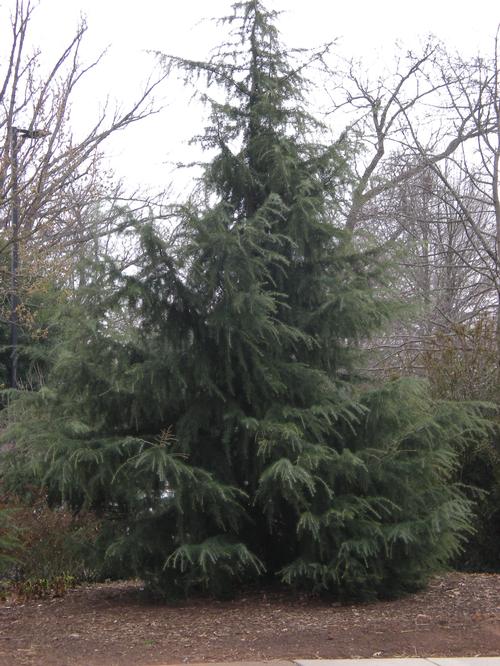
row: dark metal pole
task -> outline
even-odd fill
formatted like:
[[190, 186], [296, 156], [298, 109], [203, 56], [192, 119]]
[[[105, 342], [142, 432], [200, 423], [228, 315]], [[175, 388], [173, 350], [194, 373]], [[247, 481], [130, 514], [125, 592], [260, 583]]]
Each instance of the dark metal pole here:
[[18, 389], [18, 384], [17, 372], [18, 370], [18, 332], [19, 328], [18, 309], [19, 304], [18, 285], [19, 251], [19, 207], [18, 168], [18, 129], [14, 126], [11, 131], [11, 140], [10, 144], [11, 152], [12, 186], [12, 239], [11, 262], [11, 302], [10, 325], [11, 362], [10, 383], [11, 388]]

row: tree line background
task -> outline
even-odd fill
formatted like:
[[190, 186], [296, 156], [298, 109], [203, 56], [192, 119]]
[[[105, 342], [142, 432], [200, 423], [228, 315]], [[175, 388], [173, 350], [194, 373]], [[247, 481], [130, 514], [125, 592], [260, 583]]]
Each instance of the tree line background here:
[[[141, 575], [155, 592], [170, 595], [202, 590], [223, 594], [242, 583], [271, 580], [346, 596], [395, 593], [420, 585], [442, 565], [498, 571], [500, 469], [494, 407], [500, 400], [500, 112], [498, 42], [491, 44], [490, 55], [466, 60], [431, 39], [416, 53], [400, 53], [391, 72], [368, 72], [360, 62], [339, 60], [332, 44], [311, 52], [288, 52], [278, 39], [279, 18], [256, 0], [236, 4], [223, 24], [229, 39], [204, 63], [158, 54], [158, 75], [127, 112], [101, 115], [86, 136], [75, 141], [71, 129], [71, 102], [80, 81], [100, 63], [81, 64], [78, 54], [87, 29], [83, 24], [46, 77], [38, 78], [39, 54], [28, 47], [32, 4], [16, 0], [11, 26], [10, 51], [1, 63], [0, 246], [2, 416], [0, 546], [5, 579], [23, 589], [49, 590], [75, 579]], [[190, 81], [209, 111], [196, 137], [207, 156], [190, 196], [181, 202], [128, 191], [107, 176], [101, 155], [108, 137], [155, 112], [153, 93], [172, 75]], [[319, 85], [329, 101], [319, 117], [309, 107]], [[16, 383], [11, 379], [14, 357], [18, 366]]]

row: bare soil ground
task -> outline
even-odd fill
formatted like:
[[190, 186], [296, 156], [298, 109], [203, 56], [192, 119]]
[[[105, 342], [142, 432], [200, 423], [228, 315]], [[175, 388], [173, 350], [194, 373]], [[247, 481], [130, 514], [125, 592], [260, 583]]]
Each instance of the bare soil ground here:
[[485, 656], [500, 655], [500, 575], [452, 573], [435, 579], [426, 591], [399, 600], [347, 605], [275, 594], [261, 594], [226, 602], [199, 600], [173, 605], [162, 605], [146, 600], [135, 582], [102, 584], [77, 588], [63, 598], [0, 605], [0, 666], [143, 666], [195, 662], [313, 658], [449, 656]]

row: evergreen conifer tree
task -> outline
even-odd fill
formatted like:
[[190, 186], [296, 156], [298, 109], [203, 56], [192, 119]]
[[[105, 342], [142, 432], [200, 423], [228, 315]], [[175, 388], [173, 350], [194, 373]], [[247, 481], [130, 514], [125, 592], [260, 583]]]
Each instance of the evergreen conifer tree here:
[[345, 139], [328, 144], [322, 126], [305, 111], [307, 82], [280, 43], [273, 14], [258, 0], [235, 3], [233, 15], [225, 21], [235, 26], [234, 43], [223, 45], [209, 62], [199, 63], [164, 57], [165, 64], [203, 75], [223, 101], [207, 97], [211, 121], [199, 140], [215, 154], [203, 173], [201, 197], [194, 197], [182, 209], [176, 235], [165, 241], [152, 224], [139, 229], [142, 250], [137, 272], [128, 278], [109, 273], [108, 286], [85, 292], [84, 309], [73, 303], [46, 387], [17, 404], [23, 418], [11, 428], [19, 442], [18, 461], [23, 443], [34, 474], [42, 475], [54, 498], [114, 515], [122, 533], [108, 549], [107, 557], [122, 557], [153, 587], [167, 594], [202, 589], [221, 594], [231, 589], [232, 583], [267, 576], [310, 590], [352, 595], [384, 594], [415, 588], [456, 552], [469, 525], [470, 506], [450, 479], [457, 461], [453, 448], [480, 420], [456, 404], [431, 402], [425, 384], [403, 379], [372, 388], [357, 372], [358, 342], [377, 330], [390, 315], [390, 308], [374, 287], [382, 282], [376, 253], [359, 253], [340, 224], [339, 201], [349, 181], [349, 145]]

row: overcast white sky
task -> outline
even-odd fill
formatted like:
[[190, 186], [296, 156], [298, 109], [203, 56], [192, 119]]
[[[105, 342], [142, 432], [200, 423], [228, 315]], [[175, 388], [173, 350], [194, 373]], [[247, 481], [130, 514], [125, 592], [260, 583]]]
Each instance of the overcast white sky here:
[[[145, 51], [157, 50], [193, 58], [203, 58], [217, 42], [220, 36], [214, 24], [202, 19], [227, 14], [231, 0], [40, 0], [35, 16], [33, 38], [47, 56], [56, 54], [70, 39], [81, 16], [85, 16], [88, 24], [84, 58], [90, 59], [107, 47], [108, 52], [103, 62], [89, 77], [75, 108], [78, 123], [95, 116], [97, 105], [108, 97], [125, 104], [134, 97], [153, 70], [153, 58]], [[285, 11], [279, 23], [283, 41], [291, 46], [313, 46], [338, 38], [338, 47], [345, 55], [364, 58], [374, 68], [393, 51], [396, 40], [405, 48], [414, 47], [430, 33], [443, 40], [450, 49], [456, 49], [467, 55], [492, 51], [494, 37], [500, 18], [500, 2], [495, 0], [269, 0], [268, 7]], [[186, 99], [178, 85], [170, 84], [162, 90], [168, 107], [162, 114], [124, 134], [110, 145], [115, 172], [135, 181], [157, 185], [170, 179], [171, 166], [163, 164], [169, 160], [178, 161], [185, 152], [185, 140], [198, 131], [199, 109], [186, 107]], [[9, 1], [3, 0], [3, 11], [9, 8]]]

